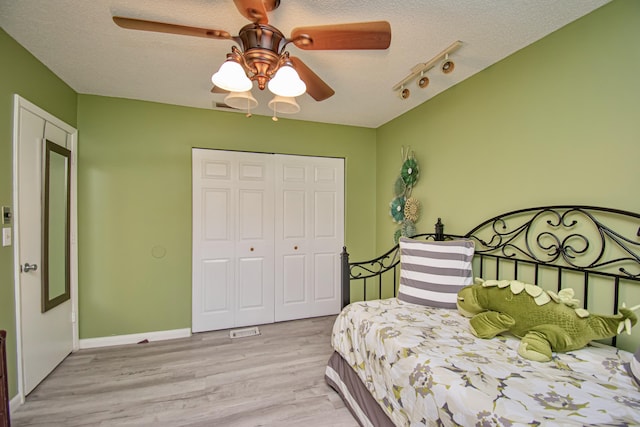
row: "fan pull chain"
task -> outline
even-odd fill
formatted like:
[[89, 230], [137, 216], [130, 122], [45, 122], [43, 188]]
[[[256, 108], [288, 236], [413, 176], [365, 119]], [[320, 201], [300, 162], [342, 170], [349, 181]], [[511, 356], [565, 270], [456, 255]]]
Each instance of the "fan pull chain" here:
[[273, 109], [274, 113], [273, 117], [272, 118], [273, 121], [276, 122], [278, 121], [277, 113], [276, 110], [277, 106], [277, 102], [275, 102], [274, 105]]

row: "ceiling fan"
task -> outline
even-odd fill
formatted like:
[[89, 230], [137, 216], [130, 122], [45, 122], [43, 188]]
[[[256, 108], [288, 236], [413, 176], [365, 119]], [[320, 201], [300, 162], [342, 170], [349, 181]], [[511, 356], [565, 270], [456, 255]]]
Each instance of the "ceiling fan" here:
[[[240, 14], [252, 22], [241, 28], [237, 36], [232, 36], [229, 32], [222, 30], [193, 27], [118, 16], [113, 17], [114, 22], [122, 28], [175, 34], [234, 41], [239, 47], [233, 46], [223, 67], [228, 63], [236, 63], [240, 65], [250, 82], [257, 81], [259, 89], [263, 90], [268, 83], [271, 91], [275, 93], [270, 82], [278, 80], [277, 73], [280, 69], [293, 68], [306, 87], [306, 92], [317, 101], [325, 100], [336, 92], [316, 74], [300, 59], [289, 54], [285, 49], [290, 43], [303, 50], [355, 50], [386, 49], [390, 46], [391, 34], [390, 23], [382, 21], [300, 27], [294, 28], [289, 39], [278, 29], [269, 24], [267, 13], [277, 9], [281, 0], [233, 0]], [[213, 92], [224, 92], [235, 89], [230, 87], [214, 88]]]

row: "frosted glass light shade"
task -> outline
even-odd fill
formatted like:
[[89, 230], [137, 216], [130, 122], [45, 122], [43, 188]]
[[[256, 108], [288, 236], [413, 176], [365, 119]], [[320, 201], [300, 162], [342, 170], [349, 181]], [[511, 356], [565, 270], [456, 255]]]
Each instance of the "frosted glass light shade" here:
[[242, 92], [231, 92], [224, 98], [224, 102], [231, 107], [242, 110], [249, 110], [254, 108], [258, 106], [258, 101], [253, 97], [250, 91], [246, 91]]
[[271, 100], [269, 101], [268, 106], [277, 113], [294, 114], [300, 111], [300, 107], [296, 101], [293, 97], [276, 96]]
[[306, 90], [306, 85], [300, 78], [297, 72], [290, 65], [284, 65], [277, 71], [275, 75], [268, 83], [268, 88], [273, 94], [285, 97], [294, 97], [302, 95]]
[[243, 92], [248, 91], [253, 87], [252, 82], [246, 75], [245, 71], [239, 63], [231, 60], [227, 60], [222, 65], [218, 71], [212, 77], [212, 81], [214, 85], [228, 91], [235, 92]]

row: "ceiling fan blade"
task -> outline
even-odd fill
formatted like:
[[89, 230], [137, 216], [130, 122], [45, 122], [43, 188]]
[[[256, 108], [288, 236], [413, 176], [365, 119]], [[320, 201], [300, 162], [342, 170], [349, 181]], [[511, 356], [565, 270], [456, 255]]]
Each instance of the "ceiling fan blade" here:
[[218, 94], [228, 94], [229, 92], [230, 91], [226, 90], [214, 85], [211, 90], [211, 93]]
[[391, 31], [390, 24], [386, 21], [370, 22], [302, 27], [294, 28], [291, 37], [292, 42], [299, 48], [307, 50], [350, 50], [373, 49], [388, 49], [391, 39]]
[[166, 33], [200, 37], [215, 39], [232, 39], [232, 36], [228, 32], [221, 30], [210, 29], [186, 26], [152, 21], [142, 20], [117, 16], [113, 16], [113, 21], [120, 27], [128, 29]]
[[279, 4], [279, 0], [234, 0], [236, 7], [244, 17], [255, 23], [266, 24], [268, 23], [267, 11], [275, 9]]
[[335, 91], [327, 84], [297, 57], [289, 57], [301, 80], [306, 84], [307, 88], [306, 92], [317, 101], [322, 101], [334, 95]]
[[280, 0], [263, 0], [263, 2], [267, 11], [272, 11], [278, 8], [280, 4]]

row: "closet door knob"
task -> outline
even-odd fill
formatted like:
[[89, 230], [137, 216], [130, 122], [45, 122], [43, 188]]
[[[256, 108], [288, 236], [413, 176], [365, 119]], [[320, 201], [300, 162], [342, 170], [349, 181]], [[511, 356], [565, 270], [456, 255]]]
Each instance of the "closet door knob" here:
[[252, 247], [251, 246], [250, 251], [254, 251], [254, 248]]
[[298, 246], [294, 246], [294, 250], [298, 250]]

